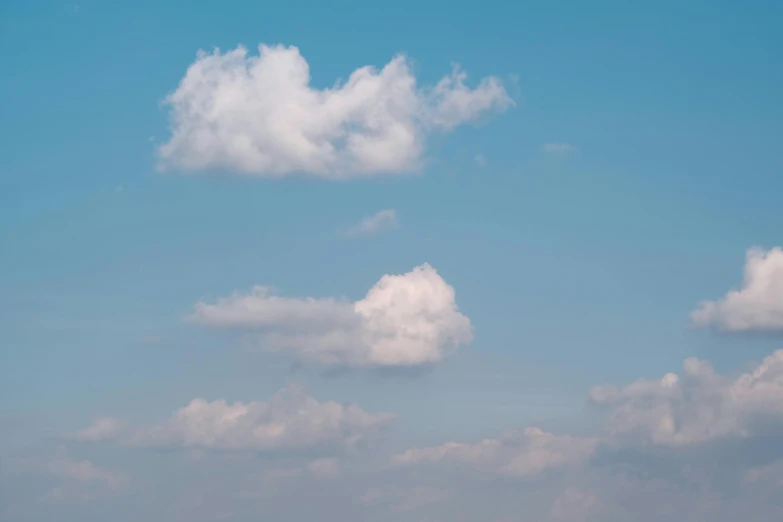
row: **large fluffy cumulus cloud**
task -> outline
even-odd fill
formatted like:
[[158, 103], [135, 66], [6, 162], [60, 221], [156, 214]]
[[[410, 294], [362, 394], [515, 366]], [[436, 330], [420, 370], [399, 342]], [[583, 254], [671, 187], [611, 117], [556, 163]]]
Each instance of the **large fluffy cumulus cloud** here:
[[756, 331], [783, 331], [783, 249], [778, 247], [767, 251], [755, 247], [747, 251], [743, 282], [740, 289], [728, 292], [722, 299], [711, 301], [703, 301], [690, 316], [696, 326], [712, 326], [719, 330], [731, 332]]
[[268, 350], [292, 352], [303, 361], [325, 365], [364, 367], [411, 367], [438, 363], [446, 357], [458, 346], [472, 341], [472, 327], [469, 319], [458, 311], [454, 289], [427, 263], [403, 275], [384, 275], [368, 292], [364, 298], [354, 302], [332, 299], [299, 299], [276, 296], [268, 288], [258, 286], [248, 293], [236, 293], [211, 304], [202, 301], [196, 304], [192, 319], [206, 326], [260, 329], [263, 346]]
[[260, 45], [258, 56], [250, 56], [243, 46], [227, 52], [199, 53], [175, 91], [165, 99], [171, 110], [171, 139], [159, 148], [162, 167], [189, 171], [224, 168], [251, 176], [278, 177], [294, 173], [304, 173], [329, 178], [343, 178], [410, 171], [418, 167], [425, 148], [426, 136], [433, 131], [448, 131], [491, 110], [502, 111], [514, 104], [496, 77], [484, 78], [473, 90], [465, 85], [466, 74], [458, 68], [432, 87], [418, 87], [407, 57], [398, 55], [379, 71], [368, 66], [353, 71], [345, 82], [323, 90], [310, 87], [309, 65], [297, 47]]

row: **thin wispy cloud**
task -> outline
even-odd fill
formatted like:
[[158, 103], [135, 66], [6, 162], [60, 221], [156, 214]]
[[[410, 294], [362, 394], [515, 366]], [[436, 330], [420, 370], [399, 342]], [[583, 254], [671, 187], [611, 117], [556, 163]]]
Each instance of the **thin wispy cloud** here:
[[565, 155], [570, 153], [574, 151], [575, 147], [569, 143], [561, 142], [555, 142], [551, 143], [547, 143], [542, 146], [542, 150], [548, 154], [559, 155]]
[[386, 230], [395, 229], [399, 227], [399, 221], [397, 213], [394, 209], [385, 209], [363, 219], [355, 225], [337, 233], [343, 237], [354, 238], [366, 237], [376, 235]]

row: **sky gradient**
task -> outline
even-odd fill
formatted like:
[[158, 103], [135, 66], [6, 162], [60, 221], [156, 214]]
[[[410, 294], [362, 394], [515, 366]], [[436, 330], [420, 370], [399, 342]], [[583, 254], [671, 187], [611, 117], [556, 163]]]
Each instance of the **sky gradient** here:
[[425, 2], [259, 3], [6, 1], [0, 7], [3, 71], [0, 86], [0, 511], [10, 521], [297, 521], [664, 521], [771, 521], [783, 515], [783, 303], [783, 147], [782, 5], [776, 2], [599, 2], [588, 5]]

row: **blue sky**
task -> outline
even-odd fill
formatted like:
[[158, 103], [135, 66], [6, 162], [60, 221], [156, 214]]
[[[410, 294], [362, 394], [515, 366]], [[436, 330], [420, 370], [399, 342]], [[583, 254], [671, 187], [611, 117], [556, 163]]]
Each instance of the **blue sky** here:
[[[325, 487], [339, 493], [311, 503], [336, 520], [395, 519], [394, 502], [420, 494], [437, 500], [404, 511], [407, 520], [455, 520], [426, 487], [458, 492], [473, 480], [470, 469], [452, 483], [445, 468], [414, 474], [386, 469], [389, 455], [452, 441], [472, 442], [528, 427], [597, 441], [599, 447], [638, 446], [600, 434], [623, 432], [587, 398], [595, 385], [618, 386], [679, 371], [689, 356], [708, 361], [729, 382], [783, 346], [783, 262], [774, 249], [782, 244], [783, 195], [781, 30], [783, 6], [775, 2], [659, 2], [645, 6], [619, 2], [530, 4], [427, 2], [368, 3], [152, 2], [7, 2], [0, 9], [4, 72], [0, 84], [0, 345], [0, 455], [22, 463], [2, 473], [11, 484], [62, 500], [75, 490], [82, 500], [57, 510], [30, 492], [7, 507], [18, 520], [83, 520], [142, 515], [154, 520], [216, 520], [219, 514], [176, 510], [169, 499], [192, 496], [205, 487], [240, 520], [251, 520], [258, 506], [232, 496], [250, 475], [268, 473], [276, 451], [251, 449], [261, 463], [234, 465], [224, 446], [194, 443], [207, 457], [183, 462], [180, 453], [128, 447], [121, 441], [73, 439], [97, 417], [111, 417], [135, 430], [161, 423], [194, 399], [263, 402], [293, 383], [321, 402], [353, 403], [371, 414], [390, 412], [397, 418], [361, 450], [322, 454], [314, 446], [282, 451], [286, 469], [306, 469], [315, 457], [341, 463]], [[416, 90], [415, 118], [394, 104], [392, 120], [414, 133], [421, 166], [385, 155], [386, 172], [358, 164], [339, 139], [325, 138], [342, 152], [323, 168], [282, 151], [289, 128], [314, 126], [322, 114], [292, 113], [273, 125], [263, 112], [285, 106], [273, 74], [229, 98], [242, 110], [215, 115], [230, 139], [249, 131], [250, 142], [285, 167], [274, 175], [257, 161], [242, 172], [242, 157], [223, 140], [189, 146], [200, 124], [194, 112], [170, 168], [160, 169], [162, 148], [179, 134], [167, 96], [177, 91], [200, 50], [230, 52], [240, 44], [257, 57], [259, 44], [296, 46], [309, 67], [311, 89], [330, 89], [367, 64], [380, 69], [401, 52], [418, 86], [433, 86], [459, 63], [476, 104], [461, 112]], [[423, 346], [398, 331], [383, 334], [369, 323], [333, 324], [301, 305], [308, 296], [339, 317], [385, 275], [405, 275], [427, 262], [456, 298], [432, 290], [441, 335], [462, 339], [451, 352], [441, 340], [424, 342], [436, 359], [389, 370], [368, 352], [384, 334], [411, 354]], [[584, 492], [597, 465], [565, 475], [477, 489], [473, 508], [492, 505], [491, 520], [511, 520], [520, 490], [553, 492], [542, 513], [566, 520], [611, 520], [623, 510], [598, 498], [616, 488]], [[289, 308], [271, 308], [231, 329], [185, 320], [199, 302], [215, 304], [258, 284], [292, 300]], [[309, 520], [290, 500], [315, 488], [303, 470], [263, 508], [276, 520]], [[716, 501], [754, 504], [747, 520], [775, 520], [780, 511], [768, 497], [714, 487]], [[378, 479], [383, 500], [358, 513], [344, 492]], [[86, 461], [124, 476], [102, 493], [100, 473], [80, 477], [53, 471]], [[308, 347], [325, 341], [327, 333], [342, 338], [337, 364], [307, 359]], [[393, 210], [396, 224], [349, 237], [342, 232], [383, 210]], [[164, 476], [171, 478], [142, 514], [124, 509]], [[759, 448], [751, 429], [732, 416], [725, 435]], [[772, 473], [778, 456], [768, 455], [741, 472]], [[752, 284], [742, 285], [747, 250], [762, 248], [757, 266], [748, 261]], [[717, 304], [701, 323], [690, 316], [704, 299]], [[481, 91], [481, 79], [495, 77], [503, 93]], [[472, 324], [470, 339], [460, 334], [457, 312]], [[287, 347], [270, 354], [269, 330]], [[169, 425], [164, 447], [183, 446]], [[307, 336], [307, 346], [295, 346], [288, 329]], [[665, 497], [671, 506], [690, 506], [696, 500]], [[576, 514], [554, 507], [568, 501], [583, 510]], [[661, 479], [666, 486], [684, 478], [672, 471]], [[600, 503], [611, 515], [584, 514]], [[663, 498], [641, 495], [637, 508]], [[683, 438], [707, 444], [683, 426]], [[399, 310], [419, 303], [410, 292]], [[85, 501], [81, 487], [100, 489]], [[430, 315], [413, 311], [407, 321]]]

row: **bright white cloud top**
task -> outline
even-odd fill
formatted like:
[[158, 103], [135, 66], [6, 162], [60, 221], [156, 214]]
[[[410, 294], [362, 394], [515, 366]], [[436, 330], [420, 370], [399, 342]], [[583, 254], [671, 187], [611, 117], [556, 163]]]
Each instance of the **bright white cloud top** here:
[[767, 251], [756, 248], [747, 251], [743, 282], [740, 289], [728, 292], [722, 299], [715, 301], [703, 301], [690, 317], [697, 326], [713, 326], [720, 330], [731, 332], [754, 331], [783, 331], [783, 249], [777, 247]]
[[255, 286], [250, 293], [235, 293], [212, 304], [198, 302], [191, 318], [205, 326], [259, 329], [263, 346], [266, 350], [291, 352], [304, 362], [333, 366], [374, 367], [411, 367], [438, 363], [448, 356], [459, 346], [472, 341], [472, 327], [469, 319], [458, 311], [454, 290], [430, 265], [424, 264], [403, 275], [384, 275], [368, 292], [364, 298], [354, 302], [335, 299], [289, 298], [276, 296], [267, 287]]
[[302, 173], [333, 179], [408, 172], [420, 167], [428, 133], [449, 131], [490, 111], [503, 111], [514, 105], [498, 77], [484, 78], [472, 89], [465, 85], [466, 74], [457, 67], [434, 86], [419, 87], [406, 57], [398, 54], [380, 70], [367, 66], [355, 69], [345, 82], [323, 90], [311, 87], [309, 66], [297, 47], [259, 45], [259, 56], [253, 56], [242, 46], [227, 52], [199, 53], [175, 91], [166, 98], [170, 112], [171, 139], [159, 148], [161, 168], [188, 171], [224, 169], [250, 176], [273, 177]]
[[172, 415], [166, 422], [153, 427], [137, 430], [131, 440], [134, 445], [147, 446], [167, 446], [223, 450], [244, 450], [275, 451], [319, 448], [350, 449], [384, 428], [394, 419], [394, 415], [387, 413], [370, 414], [356, 405], [347, 405], [334, 402], [319, 402], [297, 387], [289, 386], [271, 397], [266, 402], [228, 403], [222, 399], [210, 402], [200, 399], [195, 399]]

